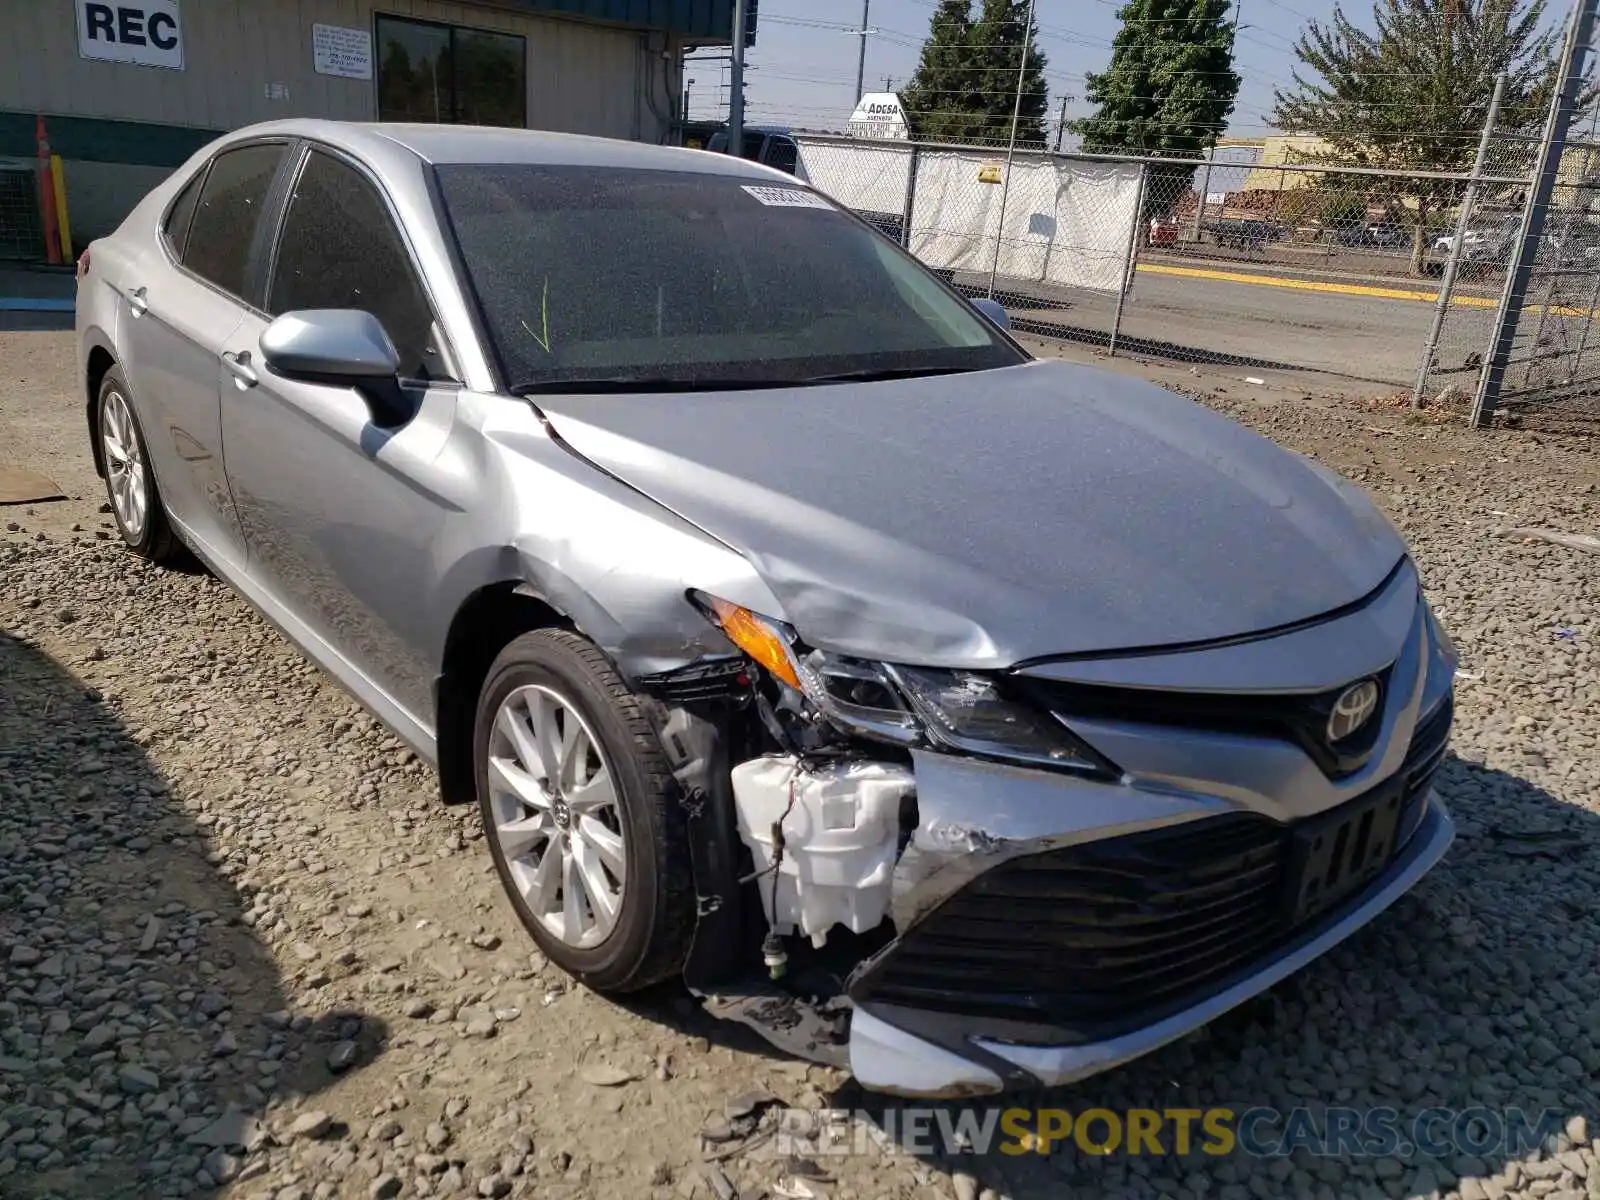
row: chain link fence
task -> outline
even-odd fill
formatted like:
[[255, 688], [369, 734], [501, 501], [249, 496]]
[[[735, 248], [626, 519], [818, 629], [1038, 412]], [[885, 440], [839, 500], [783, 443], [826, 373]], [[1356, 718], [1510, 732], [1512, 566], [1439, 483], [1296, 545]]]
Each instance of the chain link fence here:
[[1467, 411], [1481, 394], [1502, 313], [1513, 325], [1512, 352], [1484, 411], [1492, 413], [1539, 405], [1600, 409], [1600, 331], [1592, 327], [1600, 299], [1600, 141], [1567, 144], [1521, 306], [1508, 313], [1508, 282], [1528, 230], [1528, 204], [1544, 131], [1500, 129], [1491, 124], [1480, 139], [1472, 172], [1401, 172], [1333, 165], [1309, 138], [1271, 138], [1192, 160], [1053, 153], [800, 135], [800, 175], [863, 215], [968, 294], [996, 298], [1019, 331], [1102, 347], [1109, 353], [1264, 370], [1311, 371], [1388, 388], [1418, 404]]
[[0, 159], [0, 262], [36, 260], [43, 257], [45, 244], [39, 209], [38, 177], [35, 164], [18, 159]]

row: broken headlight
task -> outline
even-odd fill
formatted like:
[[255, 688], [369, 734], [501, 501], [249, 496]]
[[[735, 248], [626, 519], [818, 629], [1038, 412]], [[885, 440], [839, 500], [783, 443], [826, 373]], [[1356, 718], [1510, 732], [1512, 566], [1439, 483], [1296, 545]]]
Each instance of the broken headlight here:
[[1115, 769], [1050, 714], [1003, 696], [993, 678], [974, 672], [884, 664], [800, 647], [794, 631], [788, 626], [722, 600], [696, 593], [693, 599], [735, 645], [783, 685], [804, 696], [821, 716], [841, 732], [902, 745], [924, 743], [983, 756], [1103, 774], [1115, 774]]
[[994, 678], [975, 672], [895, 666], [886, 670], [909, 700], [929, 739], [939, 745], [976, 754], [1103, 774], [1113, 771], [1109, 764], [1049, 714], [1003, 696]]

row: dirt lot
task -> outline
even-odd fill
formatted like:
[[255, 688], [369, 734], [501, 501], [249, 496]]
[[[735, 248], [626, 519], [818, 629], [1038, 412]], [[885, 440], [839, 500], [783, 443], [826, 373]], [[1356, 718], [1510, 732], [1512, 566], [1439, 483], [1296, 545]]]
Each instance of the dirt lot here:
[[707, 1020], [671, 986], [622, 1006], [574, 987], [541, 960], [501, 902], [472, 811], [442, 809], [421, 766], [213, 578], [145, 569], [119, 549], [89, 461], [66, 332], [0, 333], [0, 458], [49, 473], [69, 498], [0, 512], [0, 1196], [21, 1198], [502, 1196], [773, 1197], [1137, 1197], [1600, 1196], [1600, 919], [1600, 557], [1502, 536], [1514, 524], [1600, 532], [1600, 459], [1592, 439], [1506, 432], [1476, 435], [1231, 379], [1156, 372], [1210, 392], [1209, 402], [1365, 483], [1414, 542], [1432, 597], [1463, 653], [1456, 752], [1441, 780], [1461, 833], [1446, 863], [1395, 909], [1313, 969], [1163, 1053], [1034, 1102], [1071, 1110], [1229, 1106], [1393, 1108], [1404, 1122], [1427, 1108], [1554, 1111], [1559, 1133], [1541, 1150], [1476, 1147], [1361, 1155], [1176, 1154], [1093, 1157], [1064, 1142], [1051, 1155], [920, 1156], [867, 1141], [861, 1154], [822, 1160], [823, 1181], [736, 1138], [759, 1091], [791, 1106], [884, 1109], [830, 1070], [782, 1060], [736, 1028]]

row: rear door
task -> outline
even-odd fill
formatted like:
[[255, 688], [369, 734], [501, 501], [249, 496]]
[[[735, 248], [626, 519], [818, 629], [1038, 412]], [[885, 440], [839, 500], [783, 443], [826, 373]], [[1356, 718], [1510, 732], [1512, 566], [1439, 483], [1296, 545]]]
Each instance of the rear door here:
[[[312, 146], [301, 161], [288, 191], [265, 290], [264, 313], [248, 312], [230, 338], [226, 352], [240, 368], [223, 392], [222, 417], [227, 446], [227, 472], [249, 543], [250, 574], [372, 684], [424, 723], [431, 717], [433, 547], [450, 506], [431, 485], [452, 424], [459, 387], [421, 277], [406, 241], [376, 181], [361, 166], [329, 149]], [[362, 395], [353, 388], [286, 380], [265, 368], [259, 339], [275, 315], [309, 309], [362, 309], [380, 319], [401, 357], [402, 386], [416, 406], [415, 417], [397, 427], [377, 427]]]
[[283, 141], [245, 144], [222, 151], [181, 191], [164, 219], [159, 246], [134, 263], [124, 288], [121, 351], [167, 510], [203, 552], [225, 563], [243, 562], [243, 540], [224, 472], [219, 407], [224, 345], [240, 324], [249, 302], [251, 255], [263, 231], [262, 215], [289, 146]]

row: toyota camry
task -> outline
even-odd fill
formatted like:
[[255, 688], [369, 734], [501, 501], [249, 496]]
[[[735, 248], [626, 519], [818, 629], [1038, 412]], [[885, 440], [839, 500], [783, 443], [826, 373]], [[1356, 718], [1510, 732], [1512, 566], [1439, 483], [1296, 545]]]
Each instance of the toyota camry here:
[[727, 155], [525, 131], [290, 120], [238, 130], [198, 152], [81, 259], [77, 306], [79, 394], [96, 464], [130, 552], [156, 563], [194, 554], [438, 771], [442, 802], [476, 804], [505, 900], [549, 959], [594, 989], [621, 993], [676, 977], [718, 1017], [744, 1022], [795, 1055], [849, 1067], [865, 1087], [910, 1096], [967, 1096], [1082, 1078], [1176, 1039], [1316, 959], [1404, 894], [1446, 851], [1453, 825], [1431, 784], [1450, 735], [1455, 658], [1398, 532], [1357, 486], [1179, 394], [1096, 369], [1034, 358], [1010, 334], [1003, 310], [967, 298], [901, 246], [796, 177]]

